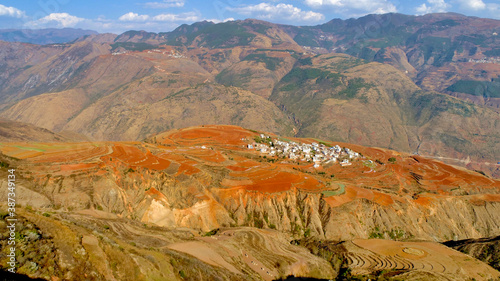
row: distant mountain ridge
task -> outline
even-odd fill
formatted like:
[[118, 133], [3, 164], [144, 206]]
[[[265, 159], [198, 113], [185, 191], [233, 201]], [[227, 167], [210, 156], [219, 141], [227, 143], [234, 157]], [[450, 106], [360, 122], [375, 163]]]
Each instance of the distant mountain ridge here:
[[0, 41], [13, 42], [19, 42], [43, 45], [47, 44], [62, 43], [67, 43], [84, 36], [93, 35], [98, 34], [98, 32], [92, 30], [88, 30], [69, 28], [58, 29], [52, 28], [46, 29], [0, 29]]

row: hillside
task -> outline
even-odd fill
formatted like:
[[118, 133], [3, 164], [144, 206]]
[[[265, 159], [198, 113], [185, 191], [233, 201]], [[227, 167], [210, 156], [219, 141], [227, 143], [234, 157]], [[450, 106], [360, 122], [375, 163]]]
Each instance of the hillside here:
[[71, 139], [71, 137], [58, 134], [52, 132], [46, 129], [40, 128], [30, 124], [18, 122], [2, 119], [0, 119], [0, 142], [67, 142], [76, 139]]
[[451, 247], [459, 251], [474, 257], [488, 264], [497, 270], [500, 270], [500, 237], [499, 236], [495, 237], [478, 239], [468, 239], [456, 241], [448, 241], [444, 243], [446, 246]]
[[[453, 13], [435, 14], [429, 14], [422, 16], [412, 16], [392, 13], [380, 15], [369, 15], [356, 19], [341, 20], [335, 19], [321, 25], [305, 27], [283, 26], [287, 33], [300, 45], [313, 52], [320, 53], [341, 52], [371, 61], [376, 61], [390, 64], [407, 73], [417, 85], [426, 90], [435, 90], [448, 93], [447, 87], [457, 82], [471, 80], [487, 82], [498, 77], [500, 70], [498, 49], [500, 26], [500, 21], [496, 20], [465, 16]], [[494, 96], [488, 96], [486, 92], [478, 94], [489, 100], [499, 98]], [[497, 104], [493, 105], [498, 108]]]
[[[154, 136], [143, 142], [47, 143], [1, 143], [2, 163], [16, 170], [16, 195], [21, 223], [19, 242], [24, 252], [19, 272], [47, 279], [51, 276], [70, 278], [86, 272], [91, 280], [139, 280], [153, 276], [175, 280], [202, 275], [204, 281], [216, 276], [231, 280], [270, 280], [289, 275], [332, 279], [348, 267], [354, 275], [371, 274], [381, 270], [395, 270], [404, 280], [421, 280], [422, 276], [432, 276], [438, 280], [475, 278], [480, 281], [499, 277], [500, 273], [483, 263], [440, 245], [436, 241], [494, 236], [499, 234], [500, 183], [475, 172], [451, 166], [423, 157], [377, 148], [311, 139], [287, 138], [234, 126], [217, 126], [213, 125], [175, 130]], [[311, 247], [290, 241], [306, 237], [344, 243], [333, 253], [336, 258], [323, 256]], [[43, 255], [37, 250], [42, 248], [48, 249], [50, 255]], [[33, 272], [33, 261], [40, 269]]]

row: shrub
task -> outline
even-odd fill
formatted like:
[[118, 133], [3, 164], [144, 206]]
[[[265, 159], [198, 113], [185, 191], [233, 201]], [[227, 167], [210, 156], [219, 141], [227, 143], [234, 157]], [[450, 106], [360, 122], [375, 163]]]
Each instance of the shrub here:
[[216, 229], [214, 229], [210, 231], [205, 233], [203, 236], [212, 236], [216, 234], [218, 234], [216, 233], [220, 230], [218, 228]]

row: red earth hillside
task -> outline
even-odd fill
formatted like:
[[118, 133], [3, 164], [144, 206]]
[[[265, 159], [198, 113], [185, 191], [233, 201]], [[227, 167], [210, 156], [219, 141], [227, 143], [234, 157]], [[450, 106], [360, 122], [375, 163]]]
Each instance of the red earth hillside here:
[[[116, 162], [133, 169], [141, 168], [153, 170], [172, 170], [177, 167], [175, 174], [194, 174], [200, 171], [200, 165], [212, 165], [226, 168], [228, 172], [226, 176], [221, 182], [223, 186], [267, 193], [281, 192], [294, 188], [315, 192], [325, 192], [327, 202], [336, 206], [360, 197], [385, 205], [408, 193], [418, 202], [426, 202], [442, 196], [450, 196], [468, 194], [480, 194], [484, 190], [490, 190], [496, 194], [500, 186], [500, 182], [486, 177], [478, 173], [447, 165], [438, 161], [378, 148], [371, 148], [342, 143], [325, 142], [328, 146], [339, 145], [361, 153], [363, 157], [353, 161], [351, 166], [343, 167], [338, 164], [331, 164], [315, 169], [312, 162], [297, 161], [270, 156], [246, 147], [260, 134], [235, 126], [212, 126], [194, 127], [162, 133], [152, 138], [151, 143], [129, 142], [114, 142], [54, 144], [37, 144], [3, 143], [0, 147], [3, 154], [20, 159], [25, 159], [28, 165], [38, 167], [41, 171], [48, 170], [63, 174], [89, 171], [94, 167], [96, 172]], [[286, 140], [311, 144], [317, 140], [290, 138]], [[328, 196], [326, 191], [337, 190], [340, 185], [343, 192], [335, 196]], [[483, 196], [476, 197], [486, 200], [498, 200], [497, 195]], [[425, 193], [421, 199], [413, 193]], [[396, 158], [393, 163], [387, 162], [390, 157]]]

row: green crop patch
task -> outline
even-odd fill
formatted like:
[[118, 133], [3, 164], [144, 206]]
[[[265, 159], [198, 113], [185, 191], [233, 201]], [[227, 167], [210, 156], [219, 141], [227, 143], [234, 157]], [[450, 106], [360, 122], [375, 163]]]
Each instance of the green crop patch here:
[[273, 57], [268, 57], [267, 55], [263, 54], [250, 54], [243, 59], [243, 61], [252, 61], [265, 63], [267, 69], [271, 70], [272, 71], [276, 70], [276, 67], [281, 63], [281, 59]]

